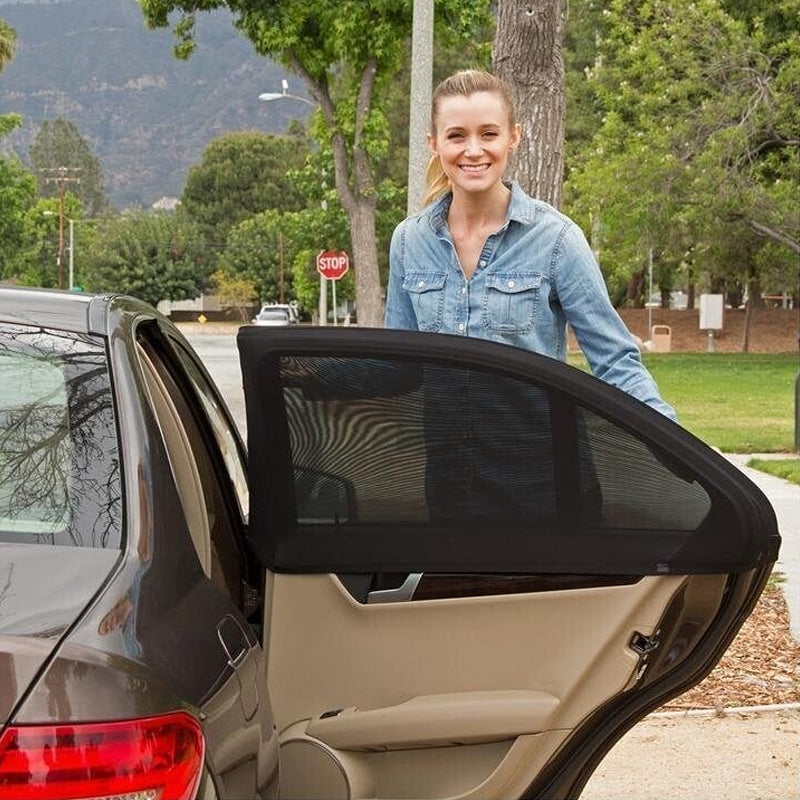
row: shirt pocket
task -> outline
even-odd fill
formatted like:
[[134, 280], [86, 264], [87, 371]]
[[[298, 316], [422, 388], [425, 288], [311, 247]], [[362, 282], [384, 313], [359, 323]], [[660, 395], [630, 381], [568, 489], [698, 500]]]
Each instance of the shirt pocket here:
[[444, 313], [446, 272], [410, 271], [405, 274], [402, 286], [409, 296], [416, 316], [419, 331], [434, 332], [439, 331], [443, 325]]
[[487, 276], [483, 304], [482, 322], [485, 328], [490, 331], [505, 334], [526, 332], [533, 328], [538, 305], [542, 278], [540, 273], [523, 272], [498, 274]]

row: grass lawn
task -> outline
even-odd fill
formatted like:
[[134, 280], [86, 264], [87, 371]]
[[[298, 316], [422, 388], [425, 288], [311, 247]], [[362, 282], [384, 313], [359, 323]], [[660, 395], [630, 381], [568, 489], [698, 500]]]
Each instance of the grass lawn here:
[[800, 459], [795, 458], [779, 459], [758, 459], [754, 458], [747, 461], [747, 466], [773, 475], [796, 484], [800, 484]]
[[[753, 453], [762, 452], [792, 452], [794, 439], [794, 390], [799, 358], [793, 354], [739, 354], [671, 353], [667, 354], [647, 354], [642, 358], [656, 380], [663, 397], [675, 407], [681, 424], [704, 441], [727, 452]], [[570, 356], [570, 364], [585, 368], [583, 356]]]

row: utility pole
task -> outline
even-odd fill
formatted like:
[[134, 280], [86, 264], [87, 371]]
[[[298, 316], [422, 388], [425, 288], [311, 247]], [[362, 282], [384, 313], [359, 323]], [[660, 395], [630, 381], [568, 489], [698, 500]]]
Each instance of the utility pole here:
[[[57, 283], [59, 289], [63, 289], [63, 264], [64, 242], [64, 199], [67, 187], [71, 183], [80, 183], [79, 168], [61, 167], [40, 170], [44, 175], [45, 184], [55, 183], [58, 188], [58, 206], [59, 228], [57, 259]], [[72, 259], [72, 253], [69, 258]]]
[[434, 0], [414, 0], [413, 6], [410, 103], [409, 150], [408, 165], [408, 189], [407, 212], [410, 215], [418, 211], [425, 192], [426, 171], [429, 158], [426, 136], [430, 129], [430, 114], [432, 91]]

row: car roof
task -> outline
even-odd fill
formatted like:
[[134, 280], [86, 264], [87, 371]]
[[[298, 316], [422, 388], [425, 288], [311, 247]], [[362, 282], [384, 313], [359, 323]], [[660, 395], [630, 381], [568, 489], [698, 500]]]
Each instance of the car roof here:
[[41, 326], [81, 333], [93, 332], [96, 327], [91, 322], [99, 304], [102, 308], [104, 313], [111, 296], [107, 295], [96, 295], [56, 290], [9, 287], [0, 287], [0, 321], [18, 324]]

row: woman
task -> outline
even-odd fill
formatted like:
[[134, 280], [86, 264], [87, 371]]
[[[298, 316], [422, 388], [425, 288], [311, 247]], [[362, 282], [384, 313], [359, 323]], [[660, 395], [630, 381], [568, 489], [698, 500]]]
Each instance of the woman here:
[[428, 142], [432, 156], [428, 171], [428, 191], [422, 212], [403, 221], [394, 232], [390, 252], [390, 270], [385, 327], [474, 336], [514, 345], [562, 360], [566, 359], [566, 322], [571, 326], [594, 374], [674, 419], [674, 410], [661, 399], [654, 381], [642, 364], [637, 347], [609, 300], [604, 281], [589, 246], [577, 225], [548, 204], [528, 197], [517, 184], [502, 181], [509, 155], [521, 141], [509, 86], [486, 72], [469, 69], [446, 78], [434, 91]]

